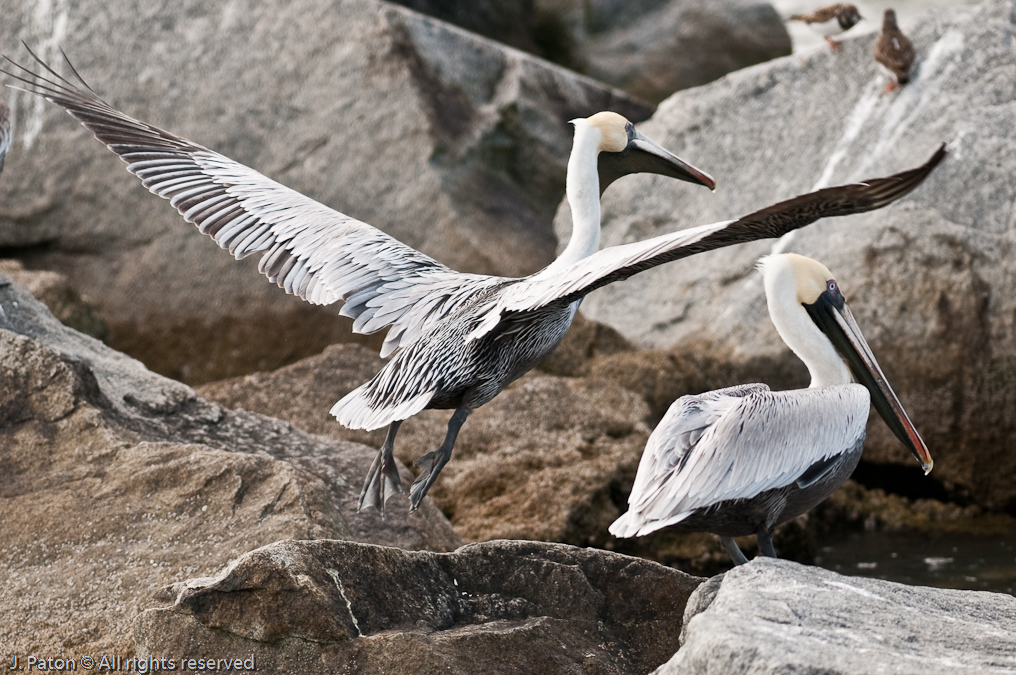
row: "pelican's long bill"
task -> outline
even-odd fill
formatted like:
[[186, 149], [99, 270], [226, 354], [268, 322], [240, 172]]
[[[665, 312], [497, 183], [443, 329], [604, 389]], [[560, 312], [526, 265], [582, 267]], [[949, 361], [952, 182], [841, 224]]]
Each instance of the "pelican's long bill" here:
[[838, 289], [834, 287], [821, 294], [815, 303], [804, 305], [810, 317], [830, 340], [839, 353], [843, 356], [856, 380], [869, 390], [872, 403], [893, 433], [917, 457], [926, 475], [933, 469], [933, 461], [929, 451], [886, 379]]
[[598, 158], [598, 169], [601, 193], [616, 179], [626, 175], [637, 173], [654, 173], [705, 186], [712, 190], [716, 189], [716, 182], [711, 176], [679, 158], [639, 132], [634, 126], [629, 124], [627, 146], [620, 152], [602, 152]]

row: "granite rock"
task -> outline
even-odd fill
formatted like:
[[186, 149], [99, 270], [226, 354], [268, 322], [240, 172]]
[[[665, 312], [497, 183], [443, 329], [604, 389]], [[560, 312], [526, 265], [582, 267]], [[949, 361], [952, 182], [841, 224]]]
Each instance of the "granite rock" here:
[[157, 596], [162, 605], [140, 614], [133, 626], [139, 657], [198, 652], [213, 658], [253, 654], [259, 668], [279, 673], [381, 672], [426, 675], [433, 673], [643, 673], [661, 664], [676, 647], [685, 601], [702, 579], [653, 563], [606, 552], [538, 542], [499, 541], [468, 545], [451, 554], [412, 552], [340, 541], [285, 542], [251, 551], [212, 577], [178, 582]]
[[842, 576], [833, 572], [781, 560], [760, 558], [701, 584], [687, 603], [679, 651], [653, 675], [679, 675], [695, 673], [759, 674], [796, 672], [835, 675], [886, 673], [897, 675], [1010, 674], [1016, 667], [1016, 598], [1006, 594], [917, 587], [874, 579]]
[[354, 513], [357, 488], [375, 453], [370, 447], [309, 435], [290, 424], [251, 413], [235, 412], [196, 397], [190, 388], [147, 371], [142, 364], [60, 324], [39, 302], [0, 273], [0, 534], [4, 543], [0, 551], [0, 630], [5, 636], [0, 656], [37, 654], [69, 656], [133, 652], [128, 626], [152, 590], [182, 578], [210, 574], [227, 560], [280, 539], [330, 538], [355, 540], [411, 548], [454, 549], [462, 543], [443, 516], [428, 502], [412, 517], [403, 510], [382, 521], [376, 512]]

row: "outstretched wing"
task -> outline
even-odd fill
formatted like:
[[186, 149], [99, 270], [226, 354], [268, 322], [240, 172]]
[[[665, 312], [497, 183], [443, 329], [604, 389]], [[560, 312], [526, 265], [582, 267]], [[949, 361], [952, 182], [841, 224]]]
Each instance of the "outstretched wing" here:
[[353, 331], [369, 333], [391, 326], [382, 351], [384, 357], [455, 308], [480, 289], [505, 281], [496, 277], [458, 273], [371, 226], [332, 209], [274, 181], [248, 167], [183, 138], [125, 115], [98, 98], [67, 61], [83, 89], [56, 73], [32, 53], [50, 77], [39, 74], [6, 59], [36, 81], [0, 69], [26, 85], [25, 89], [62, 106], [128, 164], [127, 170], [137, 176], [151, 192], [166, 199], [186, 219], [239, 259], [261, 251], [260, 272], [286, 291], [315, 304], [344, 303], [339, 313], [354, 319]]
[[537, 274], [513, 285], [503, 293], [497, 305], [483, 320], [471, 337], [476, 338], [493, 328], [505, 313], [531, 311], [555, 302], [572, 302], [598, 288], [667, 262], [731, 245], [780, 236], [826, 217], [850, 215], [882, 208], [909, 193], [925, 179], [946, 154], [944, 143], [923, 166], [891, 176], [823, 189], [784, 201], [735, 220], [694, 227], [642, 241], [603, 249], [553, 275]]
[[787, 486], [801, 478], [819, 462], [852, 450], [863, 437], [870, 403], [869, 392], [861, 384], [775, 392], [762, 385], [751, 385], [684, 397], [675, 402], [648, 441], [629, 501], [630, 509], [609, 528], [617, 536], [639, 536], [681, 521], [695, 511], [725, 501], [751, 497], [771, 489]]
[[12, 141], [11, 117], [9, 108], [5, 102], [0, 101], [0, 173], [2, 173], [5, 157]]

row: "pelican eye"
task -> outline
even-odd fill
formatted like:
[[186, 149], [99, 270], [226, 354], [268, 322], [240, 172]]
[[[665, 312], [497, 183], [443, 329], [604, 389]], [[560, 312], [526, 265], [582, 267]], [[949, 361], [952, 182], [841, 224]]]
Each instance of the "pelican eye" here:
[[837, 291], [837, 283], [833, 280], [829, 280], [827, 283], [827, 288], [828, 292], [835, 294]]

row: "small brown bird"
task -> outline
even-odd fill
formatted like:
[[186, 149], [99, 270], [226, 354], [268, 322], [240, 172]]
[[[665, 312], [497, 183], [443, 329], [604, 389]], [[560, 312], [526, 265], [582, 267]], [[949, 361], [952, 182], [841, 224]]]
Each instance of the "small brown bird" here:
[[889, 76], [889, 81], [883, 94], [889, 93], [908, 83], [910, 76], [910, 71], [915, 59], [915, 51], [911, 42], [902, 32], [898, 26], [894, 10], [888, 8], [884, 13], [882, 27], [875, 45], [874, 55], [879, 68]]
[[795, 14], [791, 16], [790, 20], [803, 22], [817, 33], [823, 36], [833, 52], [837, 52], [840, 48], [840, 42], [831, 37], [849, 30], [863, 18], [854, 4], [836, 4], [819, 9], [810, 14]]
[[11, 143], [12, 138], [11, 123], [11, 116], [10, 111], [7, 105], [4, 101], [0, 100], [0, 174], [3, 170], [5, 157]]

